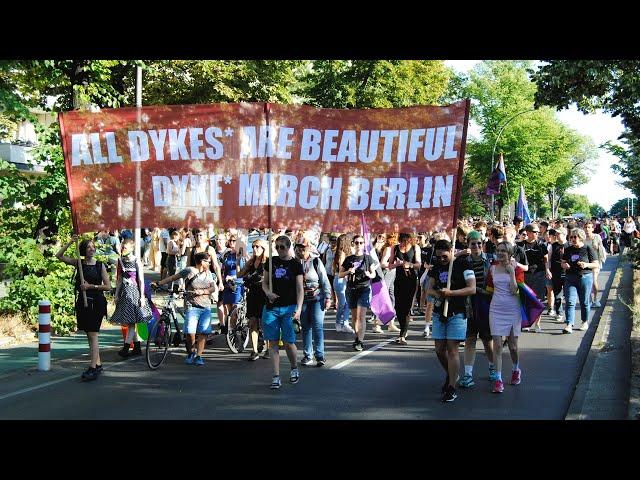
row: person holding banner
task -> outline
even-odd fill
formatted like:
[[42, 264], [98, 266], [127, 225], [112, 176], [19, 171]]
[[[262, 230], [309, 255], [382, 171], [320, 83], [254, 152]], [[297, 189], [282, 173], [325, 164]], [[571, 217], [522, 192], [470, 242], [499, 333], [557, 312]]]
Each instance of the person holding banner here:
[[325, 269], [317, 253], [311, 251], [311, 244], [307, 236], [302, 236], [297, 239], [295, 246], [296, 255], [302, 264], [304, 275], [303, 279], [304, 293], [304, 301], [301, 314], [301, 321], [304, 356], [301, 363], [304, 367], [312, 364], [312, 352], [316, 361], [316, 366], [321, 367], [325, 365], [323, 324], [326, 311], [330, 305], [332, 292]]
[[[107, 303], [103, 293], [112, 289], [106, 267], [103, 263], [96, 260], [94, 256], [96, 249], [94, 242], [89, 240], [83, 240], [79, 246], [79, 254], [85, 258], [81, 262], [84, 283], [80, 283], [80, 276], [76, 271], [75, 280], [76, 299], [75, 307], [78, 330], [84, 330], [88, 339], [90, 354], [90, 366], [82, 374], [81, 378], [88, 381], [97, 379], [98, 374], [102, 372], [98, 336], [102, 321], [107, 313]], [[71, 240], [56, 253], [56, 257], [61, 261], [78, 269], [79, 259], [63, 256], [71, 244], [77, 242], [78, 236], [74, 235]], [[86, 293], [87, 304], [85, 308], [82, 292]]]
[[265, 272], [270, 272], [262, 279], [262, 288], [267, 298], [267, 302], [262, 313], [263, 332], [272, 352], [270, 356], [273, 370], [271, 389], [277, 389], [281, 388], [280, 373], [280, 359], [278, 343], [281, 337], [291, 366], [290, 377], [290, 383], [298, 383], [300, 375], [297, 365], [296, 335], [293, 325], [294, 320], [299, 321], [304, 297], [303, 284], [303, 270], [301, 262], [290, 255], [291, 242], [288, 236], [281, 235], [276, 238], [275, 245], [277, 256], [267, 259], [264, 268]]
[[[466, 256], [453, 259], [453, 255], [451, 242], [446, 240], [438, 240], [435, 244], [435, 255], [436, 263], [429, 273], [429, 280], [427, 294], [434, 297], [433, 328], [432, 334], [438, 359], [446, 373], [446, 378], [441, 390], [443, 402], [453, 402], [457, 397], [455, 386], [458, 378], [459, 364], [459, 343], [465, 340], [467, 327], [465, 297], [476, 293], [476, 283], [474, 271]], [[445, 317], [444, 310], [445, 300], [448, 300], [447, 314]], [[451, 274], [450, 288], [446, 287]]]
[[396, 316], [400, 325], [399, 337], [394, 342], [400, 345], [407, 345], [406, 338], [409, 325], [409, 317], [417, 285], [417, 280], [416, 269], [419, 269], [421, 265], [421, 251], [419, 247], [413, 243], [410, 233], [400, 233], [399, 238], [399, 245], [394, 246], [393, 260], [389, 268], [395, 268], [395, 277], [394, 284]]
[[486, 290], [492, 293], [492, 297], [489, 312], [489, 321], [493, 342], [493, 346], [497, 379], [493, 382], [492, 393], [501, 393], [505, 390], [502, 378], [502, 356], [503, 342], [502, 337], [506, 336], [509, 350], [513, 364], [511, 381], [511, 385], [519, 385], [521, 381], [521, 371], [519, 367], [518, 336], [521, 330], [522, 318], [521, 302], [519, 295], [518, 283], [524, 283], [524, 271], [514, 258], [516, 247], [513, 243], [503, 241], [496, 246], [497, 262], [492, 265], [489, 271]]
[[366, 325], [365, 316], [371, 300], [371, 279], [376, 278], [376, 270], [379, 265], [370, 255], [364, 253], [365, 238], [361, 235], [353, 236], [354, 254], [346, 257], [339, 270], [339, 277], [343, 278], [347, 277], [347, 284], [346, 295], [348, 304], [354, 319], [355, 333], [355, 339], [353, 345], [354, 350], [361, 352], [364, 348], [363, 340], [365, 335]]
[[[126, 238], [121, 245], [121, 256], [118, 261], [117, 274], [117, 282], [115, 295], [116, 303], [116, 308], [110, 319], [111, 323], [129, 327], [123, 347], [118, 353], [122, 357], [142, 354], [140, 340], [135, 327], [136, 323], [149, 322], [152, 317], [152, 312], [144, 295], [143, 270], [142, 263], [134, 254], [134, 238]], [[134, 348], [129, 354], [130, 343], [134, 342]]]

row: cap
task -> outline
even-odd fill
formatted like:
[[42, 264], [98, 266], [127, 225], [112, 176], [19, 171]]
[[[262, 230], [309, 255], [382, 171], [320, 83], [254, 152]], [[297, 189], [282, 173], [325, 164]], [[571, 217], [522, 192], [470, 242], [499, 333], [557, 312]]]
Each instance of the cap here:
[[527, 224], [525, 227], [525, 232], [532, 232], [536, 230], [535, 225], [533, 224]]

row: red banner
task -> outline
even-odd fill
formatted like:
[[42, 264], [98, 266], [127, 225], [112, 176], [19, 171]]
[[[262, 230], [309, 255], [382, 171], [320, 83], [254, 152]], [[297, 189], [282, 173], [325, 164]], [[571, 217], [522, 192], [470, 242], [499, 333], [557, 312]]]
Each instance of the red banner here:
[[106, 109], [96, 113], [72, 111], [59, 115], [75, 232], [144, 227], [202, 227], [212, 222], [216, 227], [309, 229], [338, 232], [359, 230], [362, 211], [371, 231], [424, 231], [436, 228], [453, 228], [457, 216], [467, 130], [469, 102], [465, 100], [444, 107], [426, 106], [391, 109], [335, 110], [300, 106], [249, 103]]

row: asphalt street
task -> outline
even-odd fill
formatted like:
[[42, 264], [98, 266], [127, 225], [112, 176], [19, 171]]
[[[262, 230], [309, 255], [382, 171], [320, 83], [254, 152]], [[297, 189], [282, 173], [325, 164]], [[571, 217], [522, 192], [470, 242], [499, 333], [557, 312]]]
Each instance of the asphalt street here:
[[[352, 335], [334, 332], [334, 311], [329, 312], [325, 320], [325, 343], [327, 364], [323, 367], [300, 367], [302, 374], [298, 385], [288, 382], [289, 362], [281, 351], [282, 389], [273, 391], [269, 388], [271, 373], [269, 360], [247, 361], [248, 353], [234, 354], [227, 349], [224, 338], [220, 336], [205, 350], [205, 366], [184, 365], [184, 348], [173, 349], [165, 364], [155, 371], [149, 370], [143, 356], [121, 361], [116, 354], [118, 348], [112, 347], [102, 352], [105, 371], [97, 381], [85, 383], [78, 379], [87, 362], [86, 354], [55, 362], [51, 372], [38, 372], [34, 368], [16, 370], [2, 375], [0, 385], [0, 419], [177, 419], [354, 420], [385, 419], [406, 420], [479, 419], [564, 419], [568, 409], [601, 309], [597, 309], [589, 332], [575, 331], [570, 336], [560, 333], [564, 325], [544, 316], [541, 333], [522, 333], [520, 339], [520, 363], [522, 370], [522, 384], [513, 387], [505, 380], [505, 392], [500, 395], [491, 393], [486, 359], [479, 340], [474, 373], [476, 385], [469, 389], [458, 388], [458, 399], [452, 403], [441, 403], [440, 390], [445, 375], [435, 356], [433, 339], [422, 339], [423, 320], [412, 321], [407, 347], [388, 343], [396, 336], [388, 333], [372, 334], [368, 325], [364, 352], [352, 351]], [[601, 288], [607, 286], [618, 259], [610, 256], [600, 276]], [[503, 352], [503, 378], [510, 379], [511, 362], [506, 347]], [[576, 326], [581, 325], [579, 308], [576, 313]], [[463, 351], [460, 347], [461, 365]]]

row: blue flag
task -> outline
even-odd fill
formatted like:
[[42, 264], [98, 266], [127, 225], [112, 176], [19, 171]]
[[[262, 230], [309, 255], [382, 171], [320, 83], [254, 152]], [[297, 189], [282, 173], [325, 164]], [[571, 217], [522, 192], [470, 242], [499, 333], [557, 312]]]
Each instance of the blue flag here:
[[524, 188], [522, 184], [521, 185], [519, 197], [517, 203], [515, 215], [521, 217], [523, 220], [523, 225], [525, 226], [531, 222], [531, 218], [526, 200]]

